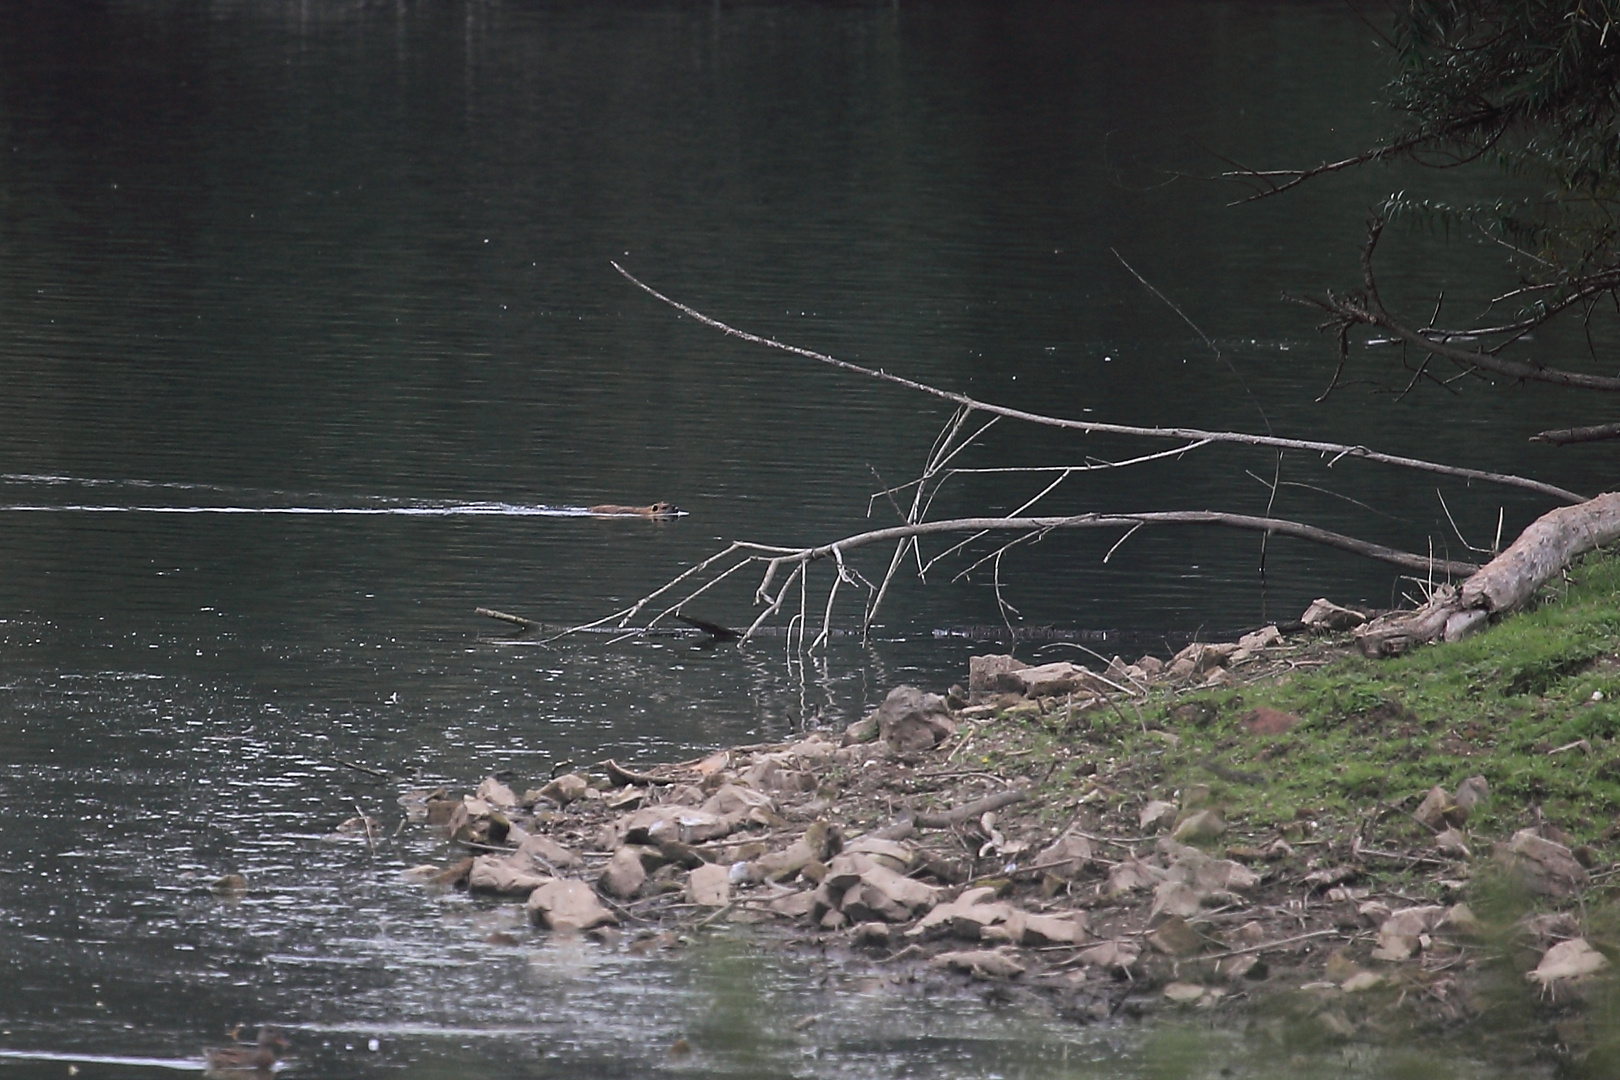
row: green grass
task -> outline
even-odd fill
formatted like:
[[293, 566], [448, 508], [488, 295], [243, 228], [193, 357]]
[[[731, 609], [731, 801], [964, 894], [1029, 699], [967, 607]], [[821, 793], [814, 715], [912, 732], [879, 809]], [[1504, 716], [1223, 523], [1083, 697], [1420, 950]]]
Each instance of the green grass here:
[[[1536, 605], [1465, 641], [1424, 647], [1404, 657], [1379, 661], [1351, 658], [1274, 683], [1156, 700], [1143, 707], [1146, 721], [1178, 736], [1178, 745], [1159, 754], [1159, 795], [1191, 782], [1209, 783], [1231, 820], [1262, 826], [1291, 820], [1301, 808], [1325, 816], [1350, 815], [1379, 802], [1413, 808], [1424, 791], [1438, 783], [1451, 790], [1468, 775], [1484, 775], [1493, 794], [1485, 812], [1469, 822], [1470, 831], [1503, 832], [1527, 822], [1534, 808], [1582, 841], [1601, 841], [1620, 812], [1620, 571], [1620, 552], [1593, 553], [1537, 598]], [[1283, 736], [1253, 736], [1242, 728], [1242, 718], [1260, 704], [1295, 713], [1303, 722]], [[1148, 749], [1147, 737], [1120, 716], [1089, 715], [1097, 729], [1138, 749]], [[1550, 752], [1584, 738], [1591, 749]], [[1208, 703], [1203, 710], [1180, 708], [1190, 701]], [[1264, 781], [1231, 780], [1234, 771]]]

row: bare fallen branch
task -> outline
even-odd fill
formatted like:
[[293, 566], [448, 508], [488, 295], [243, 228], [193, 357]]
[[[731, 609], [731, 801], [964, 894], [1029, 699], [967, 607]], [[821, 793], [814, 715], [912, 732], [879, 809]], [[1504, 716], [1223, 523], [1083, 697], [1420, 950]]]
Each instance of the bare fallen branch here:
[[1540, 432], [1530, 437], [1530, 441], [1550, 443], [1556, 445], [1566, 445], [1579, 443], [1620, 439], [1620, 423], [1561, 429], [1555, 429]]
[[1214, 511], [1159, 511], [1139, 513], [1082, 514], [1070, 516], [1000, 517], [945, 519], [889, 527], [856, 534], [827, 544], [800, 549], [769, 560], [775, 566], [801, 565], [834, 556], [835, 550], [846, 551], [873, 544], [926, 535], [963, 532], [1037, 531], [1078, 528], [1129, 528], [1145, 525], [1215, 525], [1296, 537], [1420, 572], [1432, 571], [1453, 576], [1466, 576], [1479, 568], [1477, 564], [1455, 560], [1444, 560], [1398, 550], [1299, 522]]
[[910, 816], [917, 827], [940, 828], [950, 828], [986, 813], [1026, 799], [1029, 793], [1025, 788], [1015, 788], [967, 803], [943, 812], [915, 812]]
[[897, 385], [975, 411], [1036, 424], [1087, 433], [1184, 440], [1202, 440], [1221, 443], [1309, 451], [1333, 458], [1330, 467], [1343, 457], [1530, 490], [1569, 504], [1584, 501], [1584, 495], [1524, 477], [1454, 466], [1375, 451], [1365, 447], [1311, 440], [1176, 427], [1146, 427], [1075, 420], [1044, 415], [989, 403], [877, 369], [866, 367], [804, 348], [772, 340], [732, 327], [669, 297], [640, 281], [616, 262], [610, 263], [622, 276], [649, 295], [701, 323], [730, 336], [811, 359], [856, 374]]

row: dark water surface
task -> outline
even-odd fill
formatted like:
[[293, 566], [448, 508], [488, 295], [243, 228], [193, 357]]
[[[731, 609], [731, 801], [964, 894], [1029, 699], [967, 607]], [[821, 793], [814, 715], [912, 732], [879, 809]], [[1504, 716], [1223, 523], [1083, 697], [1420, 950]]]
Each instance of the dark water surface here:
[[[1233, 191], [1173, 176], [1219, 167], [1201, 146], [1266, 165], [1311, 162], [1361, 145], [1377, 128], [1378, 55], [1349, 11], [1328, 3], [681, 4], [154, 3], [0, 3], [0, 912], [0, 1047], [47, 1052], [182, 1059], [235, 1022], [294, 1027], [301, 1075], [1165, 1076], [1127, 1030], [1008, 1015], [974, 996], [935, 1003], [733, 944], [668, 962], [520, 933], [519, 948], [486, 945], [506, 912], [400, 883], [398, 868], [447, 853], [424, 839], [368, 846], [325, 836], [358, 806], [394, 825], [398, 789], [341, 761], [460, 783], [502, 768], [533, 779], [561, 760], [665, 756], [853, 717], [895, 683], [960, 679], [971, 643], [934, 640], [934, 628], [998, 620], [988, 577], [901, 587], [876, 641], [801, 663], [774, 639], [747, 653], [671, 640], [519, 647], [489, 641], [479, 604], [564, 623], [604, 615], [735, 538], [802, 544], [868, 528], [867, 493], [913, 476], [948, 412], [935, 402], [719, 336], [655, 303], [612, 271], [610, 257], [670, 294], [746, 328], [1007, 404], [1108, 421], [1274, 429], [1601, 487], [1605, 457], [1524, 450], [1523, 435], [1570, 417], [1560, 398], [1538, 391], [1380, 398], [1359, 385], [1315, 405], [1332, 364], [1308, 317], [1275, 297], [1352, 282], [1363, 209], [1391, 178], [1347, 176], [1262, 207], [1223, 209]], [[1053, 537], [1006, 564], [1007, 597], [1031, 624], [1123, 629], [1149, 641], [1293, 616], [1315, 595], [1388, 602], [1395, 574], [1278, 541], [1262, 580], [1253, 536], [1139, 535], [1103, 564], [1115, 536]], [[1288, 458], [1278, 511], [1421, 550], [1457, 547], [1427, 479]], [[1047, 510], [1265, 509], [1271, 456], [1208, 450], [1186, 461], [1069, 481]], [[1001, 427], [961, 460], [973, 466], [1051, 464], [1140, 453], [1145, 446]], [[1448, 485], [1453, 511], [1476, 544], [1546, 508], [1524, 497]], [[1479, 247], [1433, 256], [1396, 237], [1411, 259], [1391, 294], [1417, 298], [1481, 270]], [[1045, 481], [1001, 474], [961, 479], [936, 502], [936, 514], [1016, 507]], [[675, 522], [605, 521], [550, 510], [665, 499], [689, 512]], [[1111, 247], [1185, 308], [1220, 347], [1230, 368], [1120, 267]], [[701, 613], [746, 623], [752, 582], [740, 581]], [[214, 899], [205, 884], [231, 870], [254, 884], [239, 904]], [[0, 1078], [64, 1075], [55, 1061], [0, 1061]], [[1181, 1070], [1267, 1068], [1222, 1049]], [[138, 1065], [85, 1064], [84, 1075], [146, 1075]], [[664, 1053], [685, 1032], [699, 1049], [691, 1060]]]

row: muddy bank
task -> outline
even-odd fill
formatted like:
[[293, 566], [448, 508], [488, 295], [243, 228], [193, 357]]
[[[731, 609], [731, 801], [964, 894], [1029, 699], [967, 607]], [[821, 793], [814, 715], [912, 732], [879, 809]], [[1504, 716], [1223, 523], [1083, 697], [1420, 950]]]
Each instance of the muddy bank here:
[[[415, 828], [440, 830], [451, 848], [445, 861], [408, 872], [431, 887], [462, 888], [524, 904], [536, 932], [586, 933], [616, 950], [678, 949], [694, 933], [745, 923], [898, 981], [931, 981], [1008, 1000], [1032, 998], [1080, 1023], [1164, 1014], [1260, 1025], [1280, 1038], [1322, 1041], [1465, 1029], [1512, 1001], [1516, 1021], [1496, 1029], [1528, 1057], [1586, 1054], [1597, 1037], [1580, 1033], [1591, 1000], [1607, 991], [1608, 945], [1587, 932], [1581, 909], [1598, 902], [1611, 872], [1603, 855], [1543, 819], [1497, 836], [1472, 831], [1494, 796], [1484, 776], [1334, 812], [1302, 805], [1288, 820], [1259, 823], [1226, 802], [1222, 786], [1260, 780], [1209, 759], [1210, 783], [1186, 782], [1162, 761], [1213, 707], [1188, 689], [1252, 684], [1323, 664], [1350, 646], [1345, 636], [1286, 639], [1271, 628], [1234, 643], [1190, 646], [1170, 662], [1116, 660], [1100, 672], [1067, 663], [1032, 666], [1004, 656], [974, 657], [967, 685], [942, 696], [898, 687], [872, 715], [842, 731], [811, 731], [793, 742], [726, 748], [700, 759], [664, 764], [604, 762], [524, 789], [490, 777], [469, 794], [414, 790], [401, 799]], [[1264, 752], [1302, 737], [1297, 715], [1260, 706], [1243, 714], [1236, 729]]]

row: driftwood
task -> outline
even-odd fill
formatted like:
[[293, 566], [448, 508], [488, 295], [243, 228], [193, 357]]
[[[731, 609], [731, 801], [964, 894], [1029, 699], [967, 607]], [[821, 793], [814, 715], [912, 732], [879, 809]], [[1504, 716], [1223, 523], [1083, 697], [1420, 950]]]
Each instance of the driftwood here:
[[479, 607], [474, 610], [476, 614], [515, 625], [525, 629], [534, 630], [542, 629], [542, 624], [524, 617], [510, 614], [486, 607]]
[[1582, 504], [1554, 509], [1528, 526], [1510, 546], [1457, 588], [1441, 588], [1422, 608], [1379, 618], [1355, 631], [1362, 652], [1370, 657], [1399, 655], [1417, 644], [1442, 639], [1456, 641], [1482, 627], [1487, 621], [1524, 605], [1541, 586], [1557, 574], [1578, 555], [1620, 539], [1620, 493], [1607, 493]]
[[612, 759], [608, 759], [603, 764], [611, 783], [617, 788], [632, 785], [651, 785], [655, 784], [670, 785], [681, 782], [680, 778], [631, 770], [625, 768]]
[[907, 810], [886, 826], [873, 830], [869, 835], [879, 838], [893, 840], [904, 840], [913, 835], [918, 828], [952, 828], [986, 813], [1028, 798], [1028, 790], [1021, 788], [1014, 788], [940, 812], [922, 812]]
[[1028, 790], [1020, 788], [1014, 788], [941, 812], [917, 812], [912, 815], [915, 823], [918, 827], [940, 828], [950, 828], [988, 812], [1023, 800], [1028, 797]]

